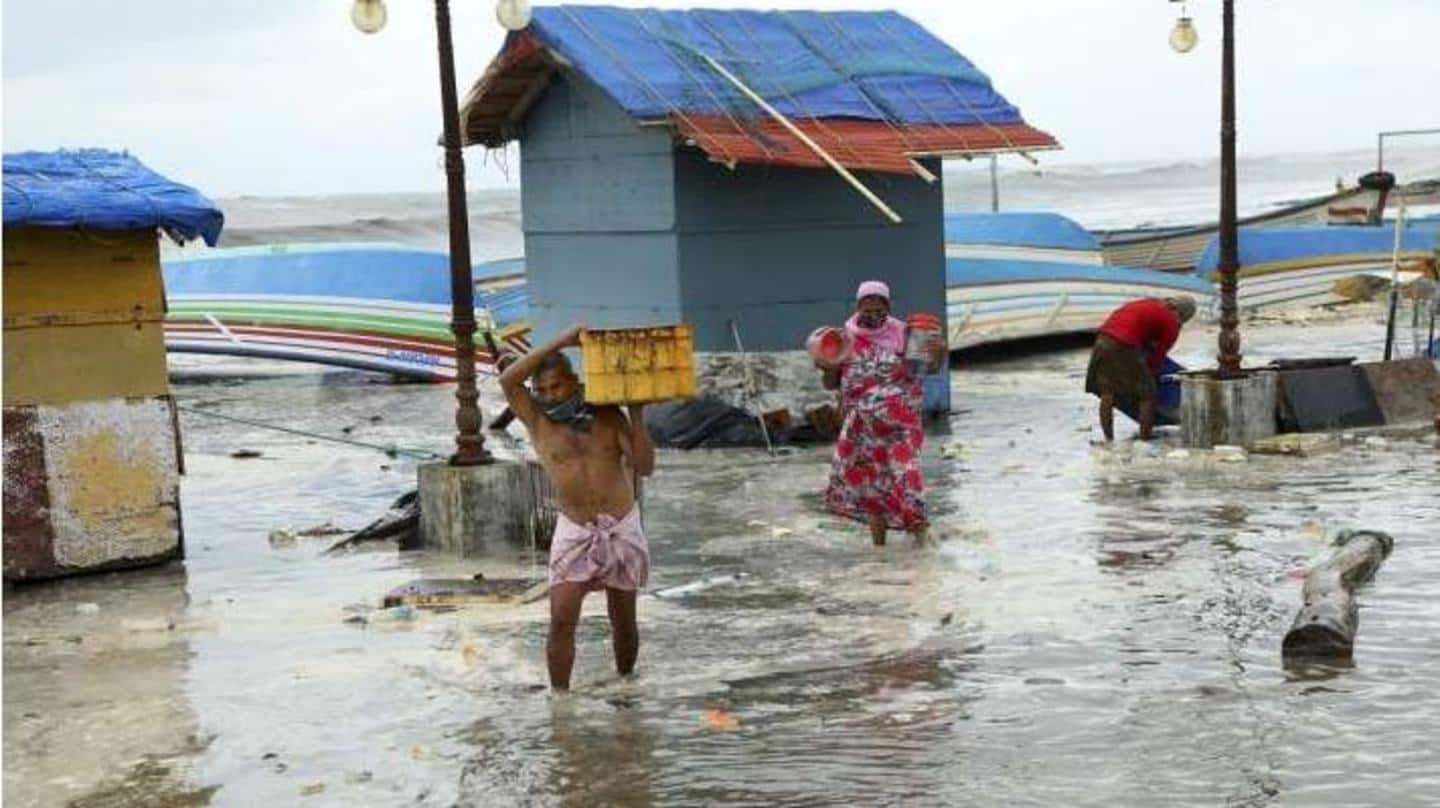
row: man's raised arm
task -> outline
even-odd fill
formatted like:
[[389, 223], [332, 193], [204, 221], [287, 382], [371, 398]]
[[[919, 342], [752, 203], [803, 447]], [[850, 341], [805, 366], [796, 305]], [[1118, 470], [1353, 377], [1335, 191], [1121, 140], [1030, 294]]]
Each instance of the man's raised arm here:
[[583, 325], [577, 324], [549, 343], [527, 353], [500, 374], [499, 383], [513, 413], [528, 427], [533, 425], [538, 414], [537, 404], [524, 384], [538, 368], [545, 357], [563, 349], [579, 345], [579, 337], [585, 330]]

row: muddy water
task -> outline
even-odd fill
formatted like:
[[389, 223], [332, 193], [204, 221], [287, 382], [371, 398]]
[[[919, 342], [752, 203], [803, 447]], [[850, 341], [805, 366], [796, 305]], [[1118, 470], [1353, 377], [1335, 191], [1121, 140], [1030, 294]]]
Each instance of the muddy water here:
[[[821, 805], [1420, 805], [1440, 795], [1440, 457], [1431, 438], [1351, 443], [1332, 455], [1218, 463], [1204, 453], [1172, 458], [1173, 445], [1094, 447], [1093, 403], [1082, 395], [1083, 350], [966, 365], [954, 375], [957, 414], [929, 439], [926, 461], [940, 549], [917, 553], [899, 536], [883, 551], [818, 509], [827, 455], [807, 450], [771, 461], [751, 451], [663, 456], [646, 503], [655, 571], [642, 605], [642, 676], [622, 683], [611, 675], [602, 601], [586, 605], [574, 695], [556, 701], [542, 691], [545, 606], [481, 607], [396, 621], [370, 611], [385, 590], [419, 576], [542, 575], [526, 553], [478, 562], [381, 548], [338, 558], [319, 557], [324, 538], [270, 544], [270, 531], [327, 522], [356, 528], [413, 483], [415, 461], [187, 414], [184, 513], [189, 560], [170, 570], [80, 580], [8, 594], [5, 603], [4, 798], [10, 805]], [[232, 382], [209, 362], [191, 365], [175, 389], [185, 405], [375, 443], [447, 450], [452, 398], [440, 387], [376, 385], [364, 376], [276, 368]], [[1277, 653], [1307, 565], [1322, 552], [1327, 532], [1350, 525], [1392, 531], [1397, 548], [1365, 595], [1354, 667], [1285, 670]], [[1245, 349], [1252, 360], [1321, 352], [1374, 356], [1378, 331], [1370, 322], [1251, 327]], [[1181, 343], [1182, 362], [1204, 364], [1213, 335], [1196, 330]], [[260, 459], [231, 459], [236, 448], [260, 450]]]

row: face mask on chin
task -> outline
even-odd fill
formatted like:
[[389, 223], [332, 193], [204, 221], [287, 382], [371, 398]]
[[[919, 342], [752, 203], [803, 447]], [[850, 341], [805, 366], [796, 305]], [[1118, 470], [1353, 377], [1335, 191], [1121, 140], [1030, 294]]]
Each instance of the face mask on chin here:
[[883, 325], [886, 319], [885, 315], [880, 315], [860, 313], [858, 317], [858, 321], [861, 326], [871, 329], [876, 329]]
[[594, 414], [591, 408], [584, 400], [583, 387], [579, 387], [568, 398], [557, 401], [539, 401], [545, 417], [555, 423], [581, 431], [588, 431], [593, 421]]

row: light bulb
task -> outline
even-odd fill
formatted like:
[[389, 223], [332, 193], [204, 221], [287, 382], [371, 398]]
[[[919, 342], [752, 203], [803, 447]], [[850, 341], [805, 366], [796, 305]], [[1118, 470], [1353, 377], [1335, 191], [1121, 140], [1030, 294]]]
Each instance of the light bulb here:
[[383, 0], [355, 0], [351, 13], [352, 24], [360, 31], [366, 34], [373, 34], [379, 32], [385, 25], [387, 21], [387, 12]]
[[498, 0], [496, 7], [496, 16], [500, 25], [510, 31], [520, 31], [527, 27], [531, 20], [531, 10], [527, 0]]
[[1172, 49], [1179, 53], [1187, 53], [1197, 45], [1198, 37], [1191, 18], [1187, 16], [1181, 16], [1176, 22], [1175, 26], [1170, 34], [1169, 41]]

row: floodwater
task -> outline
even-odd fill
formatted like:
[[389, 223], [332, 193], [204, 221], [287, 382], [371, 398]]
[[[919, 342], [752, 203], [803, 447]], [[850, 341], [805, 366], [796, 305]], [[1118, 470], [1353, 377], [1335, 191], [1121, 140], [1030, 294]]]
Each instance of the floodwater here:
[[[9, 592], [4, 605], [4, 797], [7, 805], [1067, 805], [1436, 805], [1440, 796], [1440, 455], [1433, 436], [1351, 441], [1332, 454], [1221, 463], [1205, 452], [1174, 458], [1174, 444], [1095, 446], [1094, 403], [1082, 394], [1084, 350], [965, 364], [953, 375], [956, 414], [928, 440], [926, 461], [939, 549], [917, 552], [902, 535], [876, 551], [861, 528], [836, 522], [818, 509], [828, 454], [808, 449], [773, 460], [753, 451], [665, 454], [646, 496], [655, 572], [641, 604], [641, 676], [618, 682], [612, 673], [602, 599], [589, 601], [581, 628], [575, 693], [557, 700], [544, 691], [545, 605], [481, 606], [393, 621], [371, 611], [386, 590], [420, 576], [542, 576], [523, 549], [504, 559], [468, 560], [380, 547], [339, 557], [320, 556], [327, 539], [269, 542], [270, 531], [327, 522], [358, 528], [413, 484], [416, 461], [187, 413], [183, 499], [188, 561], [165, 570], [104, 576]], [[367, 376], [191, 359], [174, 389], [185, 406], [372, 443], [447, 450], [452, 401], [447, 388], [377, 384]], [[1354, 667], [1284, 669], [1279, 652], [1307, 565], [1322, 554], [1327, 533], [1348, 526], [1392, 532], [1396, 549], [1364, 593]], [[1376, 356], [1380, 328], [1358, 321], [1248, 326], [1246, 348], [1250, 360], [1321, 353]], [[1192, 329], [1177, 356], [1188, 365], [1207, 363], [1214, 331]], [[219, 377], [237, 366], [266, 371], [238, 381]], [[229, 457], [241, 447], [262, 452], [255, 460]]]

